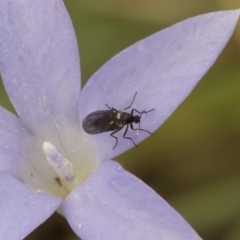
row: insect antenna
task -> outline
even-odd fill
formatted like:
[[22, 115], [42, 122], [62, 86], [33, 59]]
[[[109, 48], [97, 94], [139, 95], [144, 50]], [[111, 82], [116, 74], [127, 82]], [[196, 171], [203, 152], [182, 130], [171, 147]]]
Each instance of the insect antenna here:
[[[150, 112], [155, 110], [156, 109], [152, 109], [148, 111], [143, 110], [145, 111], [139, 112], [140, 114], [140, 120], [142, 116], [142, 114], [146, 114]], [[141, 121], [139, 121], [139, 125], [138, 132], [139, 130], [144, 131], [150, 134], [151, 136], [152, 134], [152, 133], [144, 129], [141, 129], [140, 126]], [[135, 111], [136, 111], [136, 110], [135, 109]]]
[[132, 105], [134, 101], [137, 94], [137, 90], [136, 92], [130, 105], [130, 106], [127, 107], [122, 110], [124, 110], [129, 109]]

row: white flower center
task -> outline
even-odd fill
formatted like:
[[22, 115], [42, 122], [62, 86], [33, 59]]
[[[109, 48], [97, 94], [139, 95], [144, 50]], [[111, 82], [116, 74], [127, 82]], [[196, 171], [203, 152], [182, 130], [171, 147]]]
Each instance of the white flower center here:
[[20, 170], [21, 174], [19, 177], [23, 182], [27, 184], [35, 191], [43, 191], [56, 196], [64, 198], [75, 188], [79, 186], [99, 165], [100, 161], [94, 147], [90, 137], [79, 126], [66, 124], [57, 129], [49, 128], [34, 135], [28, 135], [29, 140], [23, 153], [26, 160], [26, 164], [22, 170]]

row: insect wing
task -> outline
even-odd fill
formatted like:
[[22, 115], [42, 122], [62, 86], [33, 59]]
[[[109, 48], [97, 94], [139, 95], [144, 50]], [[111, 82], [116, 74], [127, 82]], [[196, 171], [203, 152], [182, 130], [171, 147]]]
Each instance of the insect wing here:
[[87, 133], [92, 134], [96, 134], [108, 131], [110, 131], [120, 128], [114, 124], [114, 120], [116, 115], [116, 111], [112, 110], [106, 110], [104, 111], [100, 111], [92, 112], [91, 114], [87, 115], [83, 121], [83, 128]]

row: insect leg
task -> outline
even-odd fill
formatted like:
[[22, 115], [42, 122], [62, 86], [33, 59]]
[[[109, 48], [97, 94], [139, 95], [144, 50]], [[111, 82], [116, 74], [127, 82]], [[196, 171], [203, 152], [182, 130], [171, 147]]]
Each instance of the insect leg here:
[[105, 104], [109, 109], [113, 109], [107, 105], [109, 104]]
[[133, 125], [132, 124], [130, 125], [132, 130], [137, 130], [144, 131], [150, 134], [151, 136], [152, 134], [152, 133], [144, 129], [138, 128], [137, 129], [133, 128]]
[[123, 138], [128, 139], [130, 139], [132, 141], [135, 146], [136, 148], [137, 146], [135, 142], [134, 142], [132, 138], [128, 137], [126, 137], [127, 129], [128, 131], [129, 124], [128, 124], [125, 131], [123, 135]]
[[152, 109], [148, 111], [143, 110], [145, 111], [139, 112], [138, 110], [134, 109], [132, 109], [131, 112], [132, 115], [134, 112], [135, 111], [140, 114], [140, 118], [142, 115], [142, 114], [146, 114], [156, 109]]
[[137, 90], [136, 92], [130, 105], [130, 106], [127, 107], [122, 110], [124, 110], [129, 109], [132, 105], [134, 101], [137, 94]]
[[120, 128], [110, 134], [110, 136], [111, 136], [116, 139], [116, 142], [113, 148], [113, 150], [116, 146], [118, 142], [118, 138], [117, 137], [112, 134], [114, 134], [121, 130], [123, 127]]
[[[134, 109], [132, 109], [131, 113], [133, 116], [134, 112], [135, 111], [140, 114], [140, 120], [141, 118], [142, 114], [146, 114], [156, 109], [152, 109], [148, 111], [143, 110], [145, 111], [139, 112], [138, 110]], [[131, 123], [131, 129], [134, 130], [139, 130], [144, 131], [150, 134], [151, 136], [152, 134], [152, 133], [144, 129], [141, 129], [140, 126], [140, 121], [139, 122], [139, 128], [137, 129], [133, 128], [133, 126]]]

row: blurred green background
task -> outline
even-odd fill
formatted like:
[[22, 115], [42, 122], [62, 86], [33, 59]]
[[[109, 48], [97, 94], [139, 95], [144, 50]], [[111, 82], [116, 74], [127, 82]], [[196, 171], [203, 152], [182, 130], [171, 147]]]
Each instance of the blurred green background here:
[[[231, 40], [217, 61], [191, 94], [153, 136], [144, 141], [140, 146], [131, 150], [116, 158], [124, 167], [144, 181], [176, 209], [193, 227], [203, 239], [216, 240], [240, 240], [240, 103], [240, 22]], [[200, 1], [184, 0], [97, 0], [93, 1], [65, 0], [65, 3], [74, 24], [81, 54], [81, 64], [83, 85], [94, 72], [106, 61], [120, 51], [139, 40], [153, 33], [184, 19], [200, 14], [219, 10], [240, 8], [240, 0], [204, 0]], [[66, 220], [55, 213], [52, 217], [25, 239], [78, 239], [67, 224]], [[1, 84], [0, 102], [2, 106], [14, 111]]]

